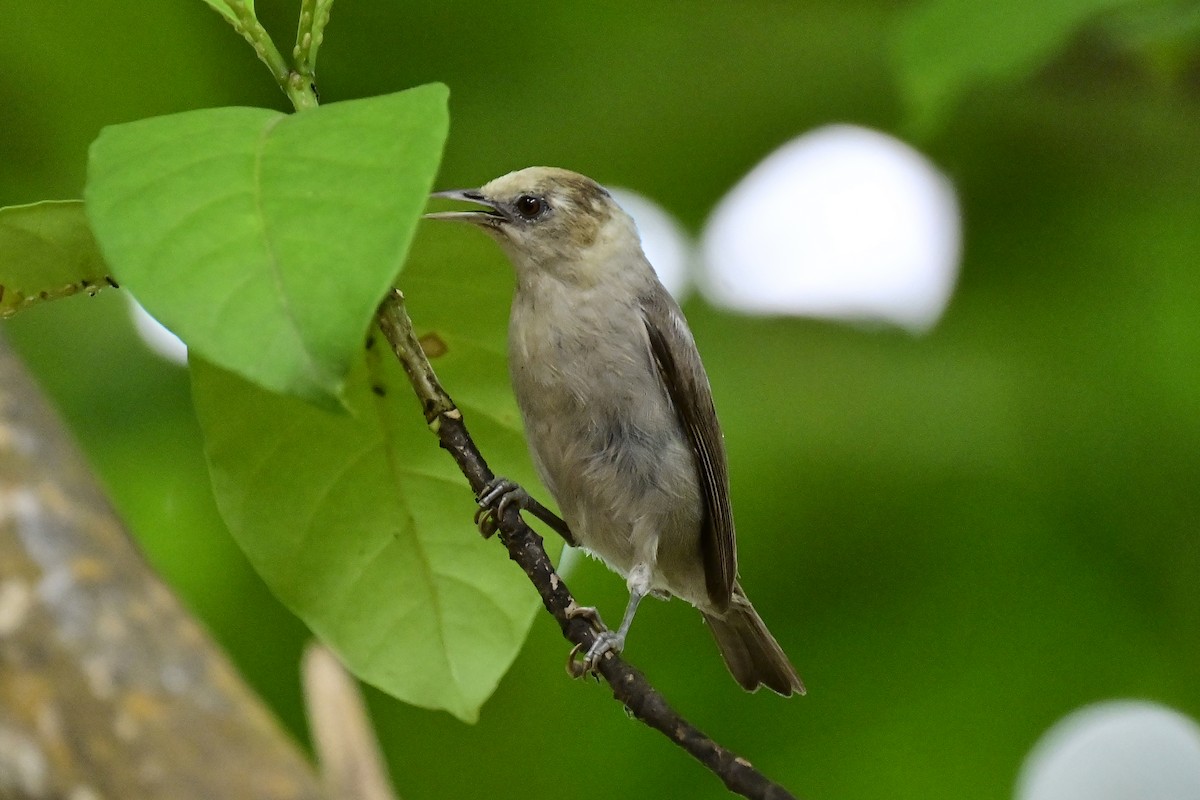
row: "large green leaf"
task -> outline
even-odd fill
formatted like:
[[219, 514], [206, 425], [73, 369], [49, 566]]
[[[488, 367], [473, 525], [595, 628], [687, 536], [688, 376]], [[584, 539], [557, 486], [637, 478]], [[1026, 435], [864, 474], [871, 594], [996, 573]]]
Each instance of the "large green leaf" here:
[[447, 129], [446, 88], [438, 83], [391, 95], [328, 105], [293, 116], [256, 108], [220, 108], [151, 119], [106, 128], [91, 147], [86, 197], [88, 214], [103, 251], [117, 277], [153, 315], [182, 338], [196, 354], [269, 389], [332, 406], [380, 298], [400, 270], [438, 164]]
[[977, 0], [928, 0], [907, 8], [897, 31], [895, 47], [899, 65], [899, 79], [909, 105], [913, 124], [919, 128], [927, 127], [971, 86], [984, 81], [1026, 77], [1054, 53], [1079, 26], [1104, 10], [1130, 5], [1130, 0], [1011, 0], [1005, 3], [981, 2]]
[[[404, 375], [380, 337], [351, 373], [344, 397], [350, 414], [328, 413], [295, 399], [271, 393], [199, 359], [193, 359], [193, 389], [218, 505], [235, 538], [279, 598], [335, 649], [358, 676], [406, 702], [447, 711], [471, 722], [519, 650], [538, 604], [538, 597], [496, 542], [486, 542], [472, 529], [473, 496], [451, 459], [437, 447]], [[456, 229], [448, 235], [467, 249], [421, 246], [405, 279], [406, 290], [435, 367], [463, 410], [469, 427], [496, 470], [537, 490], [520, 433], [519, 417], [508, 387], [502, 347], [509, 278], [490, 243], [462, 241], [475, 233]], [[465, 257], [462, 269], [450, 267], [446, 249], [479, 253], [484, 259]]]
[[106, 283], [107, 269], [88, 224], [81, 201], [50, 201], [35, 204], [0, 208], [0, 317], [10, 316], [30, 303], [91, 290]]

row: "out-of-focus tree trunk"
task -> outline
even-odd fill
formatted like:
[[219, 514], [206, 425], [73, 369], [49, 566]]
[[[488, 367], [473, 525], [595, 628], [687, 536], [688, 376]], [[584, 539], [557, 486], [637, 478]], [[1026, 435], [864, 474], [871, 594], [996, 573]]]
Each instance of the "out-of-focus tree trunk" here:
[[206, 634], [144, 562], [60, 423], [7, 345], [0, 339], [0, 798], [24, 800], [192, 799], [318, 800], [322, 795], [314, 770]]

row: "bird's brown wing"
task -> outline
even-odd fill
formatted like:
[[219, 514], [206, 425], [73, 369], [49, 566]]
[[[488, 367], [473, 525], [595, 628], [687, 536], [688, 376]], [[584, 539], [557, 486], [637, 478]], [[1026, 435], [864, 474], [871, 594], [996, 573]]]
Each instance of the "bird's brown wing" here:
[[648, 336], [650, 353], [676, 411], [695, 456], [705, 514], [702, 522], [701, 545], [708, 597], [718, 611], [726, 611], [730, 602], [737, 573], [734, 525], [729, 500], [728, 474], [723, 441], [712, 398], [711, 389], [692, 336], [676, 303], [662, 290], [642, 299], [642, 314]]

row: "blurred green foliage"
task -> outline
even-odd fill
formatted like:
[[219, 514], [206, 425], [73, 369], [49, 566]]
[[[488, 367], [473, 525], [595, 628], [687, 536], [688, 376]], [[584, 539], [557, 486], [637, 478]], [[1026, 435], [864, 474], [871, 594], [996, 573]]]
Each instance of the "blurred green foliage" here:
[[[641, 614], [627, 652], [688, 716], [803, 797], [1005, 798], [1027, 749], [1052, 722], [1077, 706], [1109, 697], [1148, 697], [1200, 717], [1200, 369], [1200, 43], [1194, 3], [1147, 1], [1095, 16], [1081, 0], [994, 3], [1012, 24], [978, 28], [914, 23], [944, 3], [837, 2], [671, 3], [412, 5], [363, 1], [336, 5], [321, 56], [320, 88], [325, 101], [380, 94], [436, 80], [451, 86], [451, 134], [440, 185], [471, 185], [534, 162], [567, 166], [654, 197], [695, 231], [728, 186], [774, 147], [815, 125], [843, 120], [893, 132], [920, 131], [915, 144], [952, 176], [963, 204], [966, 248], [960, 283], [944, 322], [926, 338], [826, 323], [738, 318], [693, 301], [686, 307], [709, 370], [728, 441], [743, 578], [760, 611], [803, 674], [811, 695], [794, 701], [743, 693], [730, 681], [696, 613], [680, 603], [654, 604]], [[185, 374], [139, 347], [116, 292], [33, 308], [3, 325], [65, 413], [152, 560], [210, 626], [286, 723], [304, 736], [295, 666], [305, 631], [265, 593], [213, 511]], [[104, 124], [219, 104], [287, 107], [248, 47], [202, 2], [53, 4], [10, 0], [0, 32], [0, 205], [80, 196], [87, 146]], [[714, 780], [654, 734], [627, 720], [601, 687], [568, 681], [560, 671], [567, 648], [548, 619], [536, 619], [531, 639], [474, 726], [373, 695], [375, 716], [403, 796], [722, 796]], [[979, 72], [973, 58], [936, 60], [946, 92], [917, 127], [907, 54], [922, 51], [914, 29], [941, 40], [967, 36], [983, 51], [1033, 52], [1014, 69]], [[623, 606], [623, 582], [588, 561], [569, 578], [576, 595], [607, 610]], [[258, 0], [258, 10], [281, 41], [294, 29], [295, 2]], [[463, 313], [504, 313], [506, 295], [464, 302]], [[471, 498], [463, 495], [463, 536], [470, 536]], [[422, 230], [413, 253], [435, 245]]]
[[1042, 64], [1085, 22], [1101, 11], [1130, 5], [1129, 0], [1012, 0], [1002, 3], [980, 3], [973, 0], [930, 0], [915, 5], [900, 21], [896, 39], [899, 82], [909, 104], [911, 126], [923, 131], [938, 122], [940, 116], [973, 85], [988, 80], [1023, 78]]

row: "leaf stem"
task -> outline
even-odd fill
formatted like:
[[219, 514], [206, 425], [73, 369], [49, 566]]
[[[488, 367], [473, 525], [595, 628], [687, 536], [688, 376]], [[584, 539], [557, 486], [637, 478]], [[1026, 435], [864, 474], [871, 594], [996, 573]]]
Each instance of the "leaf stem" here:
[[[393, 288], [379, 309], [378, 320], [380, 327], [409, 378], [421, 403], [427, 424], [437, 433], [440, 419], [444, 414], [461, 418], [461, 414], [448, 394], [441, 385], [416, 336], [405, 307], [403, 293]], [[472, 485], [473, 491], [483, 488]]]
[[323, 33], [330, 17], [330, 10], [333, 0], [302, 0], [296, 43], [293, 52], [293, 60], [297, 72], [311, 82], [315, 74], [317, 54], [323, 39]]
[[234, 27], [253, 48], [261, 61], [266, 65], [279, 86], [292, 103], [297, 112], [317, 107], [318, 103], [317, 96], [311, 74], [305, 75], [291, 68], [257, 18], [251, 6], [244, 0], [224, 0], [233, 15], [231, 22]]

